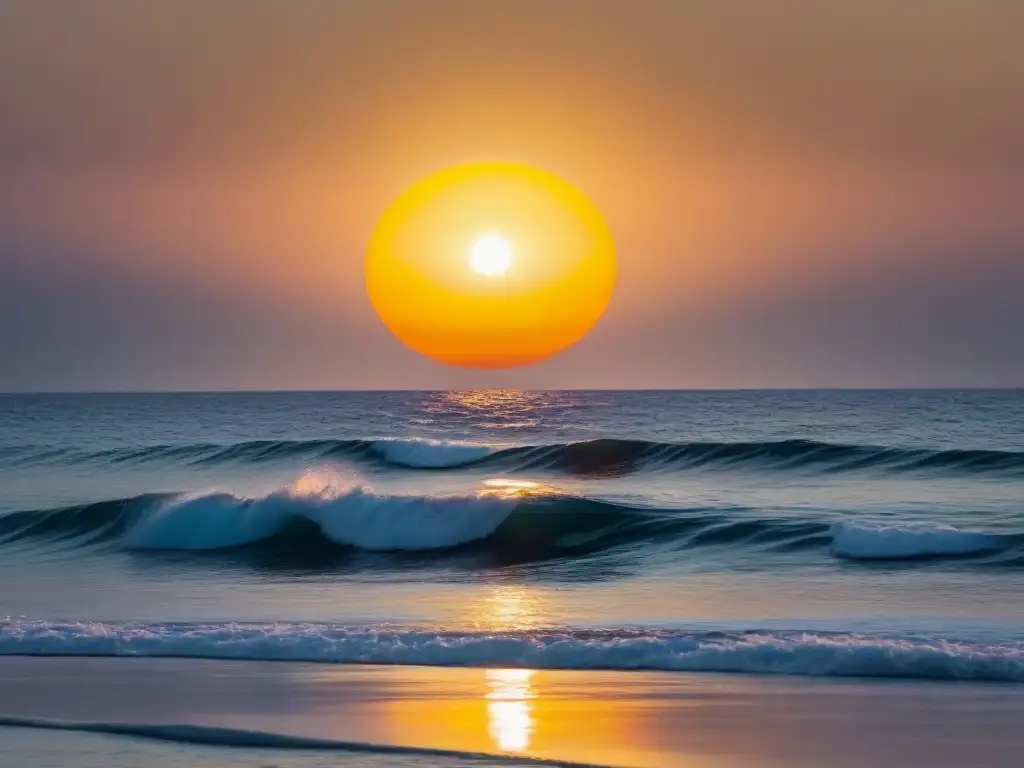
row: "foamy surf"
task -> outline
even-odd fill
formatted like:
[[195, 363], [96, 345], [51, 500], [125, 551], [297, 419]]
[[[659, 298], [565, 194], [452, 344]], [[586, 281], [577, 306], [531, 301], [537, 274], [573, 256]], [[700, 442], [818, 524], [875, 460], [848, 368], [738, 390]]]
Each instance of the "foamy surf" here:
[[548, 669], [648, 670], [884, 678], [1024, 682], [1024, 642], [971, 642], [948, 638], [839, 632], [763, 630], [739, 631], [629, 629], [609, 630], [543, 630], [508, 632], [452, 632], [314, 623], [156, 623], [62, 622], [10, 618], [0, 621], [0, 654], [56, 656], [142, 656], [327, 663], [518, 667]]

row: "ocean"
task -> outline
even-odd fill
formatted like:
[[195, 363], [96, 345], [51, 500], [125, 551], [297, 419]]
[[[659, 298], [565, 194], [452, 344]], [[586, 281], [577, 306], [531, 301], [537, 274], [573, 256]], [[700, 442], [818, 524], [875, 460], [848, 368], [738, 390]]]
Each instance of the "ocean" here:
[[[298, 664], [464, 667], [497, 671], [497, 689], [523, 687], [501, 670], [572, 670], [579, 674], [717, 673], [960, 685], [1024, 682], [1024, 391], [479, 391], [0, 395], [0, 656], [173, 658]], [[531, 755], [520, 737], [483, 739], [476, 751]], [[282, 765], [319, 765], [315, 744], [298, 744]], [[361, 765], [408, 764], [412, 757], [360, 752]], [[35, 731], [0, 727], [24, 742]], [[202, 764], [192, 752], [180, 764]], [[118, 764], [105, 752], [96, 764]], [[443, 759], [424, 752], [421, 764]]]

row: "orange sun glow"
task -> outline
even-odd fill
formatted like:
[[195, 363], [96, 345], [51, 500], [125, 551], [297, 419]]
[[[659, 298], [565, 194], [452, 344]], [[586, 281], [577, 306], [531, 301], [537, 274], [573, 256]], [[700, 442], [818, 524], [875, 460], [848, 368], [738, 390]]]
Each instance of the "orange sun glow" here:
[[374, 231], [368, 250], [366, 279], [369, 298], [384, 324], [408, 347], [444, 364], [483, 368], [504, 368], [540, 362], [581, 340], [600, 318], [610, 300], [616, 276], [615, 250], [611, 235], [599, 211], [579, 190], [550, 173], [521, 164], [492, 162], [461, 165], [435, 173], [410, 187], [387, 208]]

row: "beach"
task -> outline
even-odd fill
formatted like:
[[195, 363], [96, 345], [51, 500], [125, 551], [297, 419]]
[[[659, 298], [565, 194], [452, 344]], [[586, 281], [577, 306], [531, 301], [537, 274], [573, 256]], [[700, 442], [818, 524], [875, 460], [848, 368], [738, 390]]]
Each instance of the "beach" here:
[[[1018, 716], [1024, 704], [1024, 689], [1014, 685], [861, 680], [675, 673], [542, 671], [131, 658], [38, 658], [0, 657], [0, 713], [8, 724], [15, 718], [146, 726], [193, 725], [328, 740], [357, 746], [338, 751], [354, 764], [391, 759], [427, 764], [438, 757], [429, 753], [387, 754], [388, 747], [502, 755], [602, 765], [654, 768], [774, 768], [890, 766], [1011, 766], [1024, 748]], [[207, 749], [212, 765], [240, 751], [257, 765], [280, 765], [294, 752], [301, 758], [328, 752], [300, 747], [255, 751], [247, 741], [213, 732]], [[31, 745], [96, 737], [56, 731], [38, 731]], [[24, 754], [3, 764], [43, 767], [42, 757]], [[14, 728], [0, 728], [0, 758], [8, 747]]]

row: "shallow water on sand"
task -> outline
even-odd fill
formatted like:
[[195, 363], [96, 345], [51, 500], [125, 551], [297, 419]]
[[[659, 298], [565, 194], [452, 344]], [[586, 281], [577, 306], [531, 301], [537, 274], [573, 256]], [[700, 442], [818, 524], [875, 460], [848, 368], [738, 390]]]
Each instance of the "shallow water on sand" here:
[[[113, 729], [122, 736], [90, 741], [111, 752], [125, 735], [163, 738], [150, 749], [164, 761], [181, 754], [210, 766], [222, 754], [225, 760], [260, 760], [259, 766], [303, 764], [331, 754], [340, 765], [386, 765], [395, 758], [416, 765], [476, 765], [465, 753], [482, 752], [618, 766], [726, 768], [858, 768], [883, 765], [946, 767], [1016, 765], [1024, 742], [1019, 726], [1024, 686], [910, 681], [830, 679], [777, 675], [715, 675], [684, 673], [367, 666], [165, 659], [95, 659], [7, 658], [0, 662], [0, 720], [46, 726], [7, 748], [33, 755], [34, 746], [71, 744], [81, 734], [53, 728], [63, 726]], [[1, 751], [15, 729], [0, 726]], [[79, 765], [62, 757], [46, 768]]]
[[248, 748], [223, 748], [123, 738], [104, 734], [49, 732], [43, 738], [39, 730], [32, 728], [5, 728], [0, 731], [0, 764], [30, 768], [58, 768], [64, 766], [79, 768], [211, 768], [404, 768], [412, 759], [419, 768], [481, 768], [515, 766], [517, 761], [493, 761], [444, 757], [397, 755], [382, 755], [294, 750], [290, 752]]

